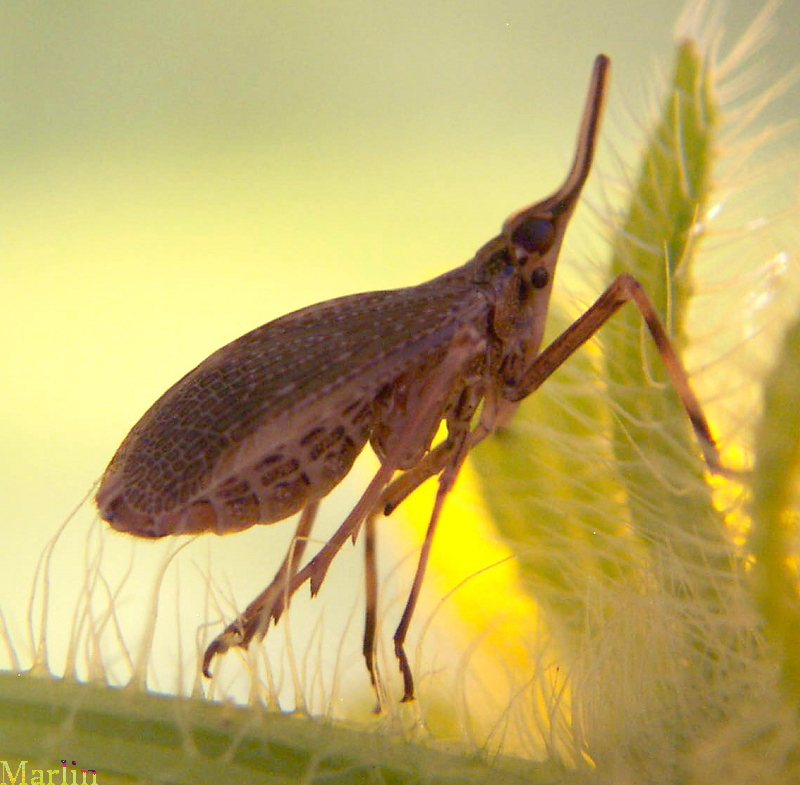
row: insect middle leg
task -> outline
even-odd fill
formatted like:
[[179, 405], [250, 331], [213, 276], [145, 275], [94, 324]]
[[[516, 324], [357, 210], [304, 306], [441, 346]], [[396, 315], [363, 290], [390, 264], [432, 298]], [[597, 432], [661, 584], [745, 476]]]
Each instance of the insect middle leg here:
[[365, 593], [365, 617], [362, 650], [371, 683], [375, 691], [377, 700], [375, 712], [379, 713], [382, 709], [384, 698], [382, 687], [377, 670], [376, 657], [376, 641], [378, 621], [378, 579], [376, 529], [376, 519], [380, 511], [380, 501], [378, 505], [368, 516], [364, 526]]
[[[378, 577], [376, 551], [376, 520], [379, 515], [389, 515], [405, 498], [430, 477], [440, 473], [451, 460], [456, 445], [449, 435], [446, 440], [427, 453], [420, 462], [397, 477], [383, 492], [376, 506], [365, 522], [365, 589], [366, 603], [364, 633], [362, 651], [378, 701], [376, 711], [380, 711], [383, 704], [383, 693], [376, 663], [376, 647], [378, 604]], [[395, 651], [404, 679], [404, 701], [413, 698], [413, 681], [403, 646], [404, 639], [419, 590], [412, 587], [413, 603], [409, 597], [401, 624], [404, 628], [398, 649], [397, 637], [400, 626], [395, 634]], [[423, 547], [424, 552], [429, 550], [436, 523], [433, 527], [429, 524]], [[424, 556], [420, 555], [414, 584], [421, 583], [425, 568], [419, 569]], [[427, 564], [427, 552], [423, 561]], [[413, 604], [409, 611], [409, 603]]]
[[459, 471], [468, 452], [469, 440], [469, 431], [465, 429], [454, 447], [451, 459], [441, 472], [434, 504], [419, 558], [412, 587], [402, 616], [394, 635], [394, 649], [403, 678], [404, 685], [403, 702], [414, 700], [414, 688], [413, 677], [404, 646], [405, 640], [421, 589], [437, 524], [447, 495], [452, 488]]
[[[375, 525], [377, 517], [381, 514], [388, 516], [414, 491], [427, 480], [443, 471], [454, 459], [458, 446], [449, 434], [447, 439], [428, 452], [421, 461], [395, 478], [384, 490], [375, 509], [367, 519], [365, 531], [365, 563], [366, 605], [363, 652], [372, 683], [377, 693], [379, 711], [382, 702], [381, 689], [375, 660], [377, 625], [377, 570], [375, 548]], [[417, 588], [413, 598], [409, 597], [403, 619], [395, 634], [396, 652], [404, 678], [404, 691], [408, 696], [402, 700], [410, 700], [413, 696], [413, 685], [403, 645], [419, 589]], [[469, 442], [464, 451], [465, 456], [472, 447], [488, 435], [488, 431], [480, 427], [468, 433]], [[425, 542], [429, 551], [435, 525], [429, 523]], [[418, 562], [416, 582], [420, 584], [423, 576]]]
[[[394, 480], [382, 493], [377, 507], [368, 521], [370, 527], [374, 525], [374, 518], [382, 511], [386, 516], [405, 498], [430, 477], [439, 474], [439, 485], [418, 561], [412, 586], [400, 621], [394, 635], [394, 648], [404, 683], [403, 701], [414, 700], [413, 676], [404, 647], [405, 640], [418, 599], [428, 562], [434, 536], [445, 498], [451, 489], [476, 434], [469, 429], [472, 417], [481, 399], [484, 388], [483, 380], [475, 379], [465, 383], [457, 402], [447, 416], [448, 435], [444, 441], [431, 450], [417, 463]], [[367, 606], [363, 650], [371, 678], [378, 694], [379, 706], [381, 698], [375, 663], [375, 647], [377, 600], [377, 574], [374, 562], [374, 544], [367, 541], [366, 553], [367, 571]]]

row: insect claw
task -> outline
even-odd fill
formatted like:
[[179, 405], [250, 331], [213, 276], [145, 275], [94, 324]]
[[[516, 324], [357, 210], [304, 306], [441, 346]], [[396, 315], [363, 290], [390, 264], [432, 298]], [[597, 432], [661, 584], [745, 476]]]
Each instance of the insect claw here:
[[402, 642], [395, 640], [395, 654], [398, 660], [398, 664], [403, 678], [404, 690], [401, 700], [402, 703], [413, 701], [415, 698], [413, 677], [409, 663]]
[[202, 672], [205, 678], [211, 679], [212, 675], [210, 668], [211, 663], [216, 655], [225, 653], [230, 647], [231, 643], [225, 640], [226, 634], [225, 632], [214, 640], [207, 648], [204, 654], [202, 665]]
[[246, 648], [253, 636], [258, 630], [259, 615], [252, 619], [239, 618], [218, 635], [207, 648], [204, 654], [202, 664], [202, 673], [207, 678], [212, 678], [210, 667], [211, 663], [215, 656], [226, 653], [232, 647], [237, 646]]

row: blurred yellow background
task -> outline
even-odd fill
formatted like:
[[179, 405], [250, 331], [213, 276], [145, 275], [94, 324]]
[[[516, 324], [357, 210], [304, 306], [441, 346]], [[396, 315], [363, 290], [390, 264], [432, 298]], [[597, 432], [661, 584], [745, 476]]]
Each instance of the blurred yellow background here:
[[[85, 4], [5, 3], [0, 8], [0, 122], [2, 129], [0, 193], [0, 506], [4, 534], [0, 554], [0, 605], [15, 641], [23, 641], [31, 578], [43, 546], [96, 481], [128, 428], [169, 385], [218, 347], [264, 322], [301, 306], [350, 292], [415, 284], [462, 263], [496, 231], [507, 214], [551, 191], [567, 169], [593, 57], [602, 50], [613, 58], [610, 115], [603, 138], [620, 148], [629, 142], [615, 134], [613, 118], [640, 117], [655, 61], [666, 69], [682, 0], [535, 3], [530, 0], [459, 2], [193, 2]], [[280, 560], [282, 544], [263, 548], [263, 529], [203, 546], [222, 585], [250, 576], [234, 596], [241, 605], [263, 586]], [[795, 63], [800, 20], [796, 1], [779, 8], [771, 69]], [[81, 584], [83, 534], [60, 561], [54, 601]], [[755, 14], [750, 0], [736, 0], [724, 14], [731, 41]], [[72, 623], [67, 604], [49, 620], [51, 642]], [[798, 115], [797, 100], [778, 106], [776, 121]], [[76, 527], [89, 527], [94, 510], [85, 504]], [[606, 155], [600, 170], [613, 175], [613, 161]], [[568, 237], [564, 260], [568, 266], [575, 237]], [[329, 513], [333, 526], [346, 501]], [[148, 560], [147, 543], [142, 543], [136, 556]], [[364, 475], [347, 483], [354, 490], [362, 486]]]

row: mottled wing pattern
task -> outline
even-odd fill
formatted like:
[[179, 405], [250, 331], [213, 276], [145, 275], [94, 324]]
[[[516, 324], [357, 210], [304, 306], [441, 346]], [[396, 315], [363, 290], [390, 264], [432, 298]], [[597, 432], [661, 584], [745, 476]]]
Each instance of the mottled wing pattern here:
[[308, 307], [263, 325], [215, 352], [167, 391], [142, 417], [121, 445], [105, 473], [96, 499], [102, 516], [117, 528], [145, 536], [204, 531], [226, 532], [283, 519], [325, 494], [344, 477], [371, 434], [374, 396], [412, 363], [424, 362], [442, 351], [462, 321], [480, 319], [489, 306], [473, 282], [470, 263], [421, 286], [353, 295]]

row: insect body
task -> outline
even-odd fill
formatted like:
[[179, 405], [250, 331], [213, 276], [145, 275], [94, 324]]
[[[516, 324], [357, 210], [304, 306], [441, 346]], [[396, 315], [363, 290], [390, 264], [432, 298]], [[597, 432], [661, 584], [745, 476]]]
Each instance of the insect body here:
[[[167, 391], [130, 431], [105, 472], [96, 499], [101, 514], [115, 529], [146, 537], [212, 531], [220, 534], [275, 522], [302, 510], [294, 542], [274, 580], [208, 648], [202, 666], [207, 676], [212, 657], [234, 645], [245, 646], [279, 618], [293, 593], [307, 580], [316, 594], [330, 563], [346, 540], [366, 528], [367, 608], [363, 653], [373, 682], [377, 684], [374, 659], [376, 601], [374, 518], [388, 513], [427, 478], [439, 475], [439, 487], [410, 596], [395, 636], [395, 650], [404, 680], [404, 701], [414, 697], [413, 679], [403, 645], [422, 581], [436, 524], [444, 501], [470, 448], [511, 417], [520, 401], [532, 392], [624, 303], [633, 299], [648, 324], [712, 468], [719, 466], [710, 431], [681, 366], [650, 303], [633, 277], [620, 275], [589, 310], [544, 351], [540, 351], [556, 263], [564, 234], [591, 166], [609, 66], [606, 56], [596, 58], [573, 165], [564, 183], [552, 196], [508, 218], [500, 234], [482, 247], [468, 263], [419, 286], [342, 297], [297, 311], [256, 329], [217, 351]], [[313, 558], [300, 567], [319, 501], [345, 476], [368, 440], [381, 461], [380, 469], [341, 526]], [[431, 444], [442, 420], [448, 426], [445, 440]]]

